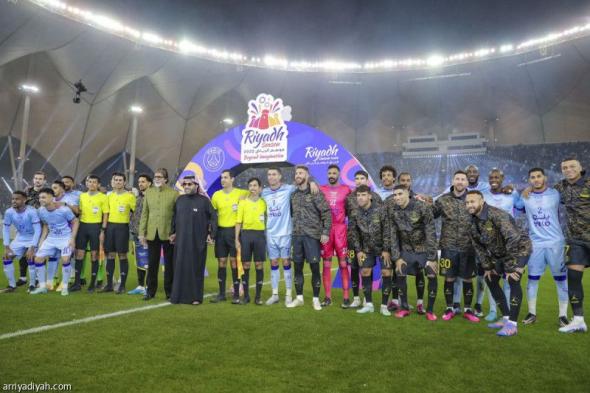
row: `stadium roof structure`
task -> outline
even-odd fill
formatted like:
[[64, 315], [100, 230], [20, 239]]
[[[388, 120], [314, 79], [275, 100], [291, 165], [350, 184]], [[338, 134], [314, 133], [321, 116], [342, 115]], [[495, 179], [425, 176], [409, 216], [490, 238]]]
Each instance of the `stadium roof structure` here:
[[[250, 56], [213, 58], [216, 54], [183, 53], [179, 42], [140, 33], [136, 39], [111, 31], [113, 20], [85, 21], [71, 17], [75, 8], [58, 10], [60, 2], [52, 1], [0, 2], [0, 137], [11, 136], [18, 147], [24, 104], [23, 83], [40, 89], [30, 100], [29, 145], [61, 173], [74, 174], [78, 180], [109, 158], [124, 150], [129, 143], [131, 116], [138, 116], [139, 132], [136, 157], [150, 167], [181, 168], [200, 147], [229, 126], [229, 118], [237, 125], [245, 122], [248, 101], [263, 91], [280, 98], [293, 108], [293, 120], [315, 126], [342, 142], [351, 152], [364, 153], [390, 151], [411, 136], [434, 133], [443, 138], [453, 132], [476, 131], [487, 137], [491, 128], [500, 144], [536, 143], [590, 140], [590, 26], [580, 26], [547, 36], [523, 50], [518, 42], [510, 51], [499, 46], [491, 53], [466, 59], [425, 57], [422, 64], [384, 68], [380, 64], [360, 63], [360, 69], [329, 68], [313, 69], [290, 69], [291, 64], [251, 64]], [[82, 94], [79, 105], [72, 102], [75, 82], [82, 81], [88, 91]], [[130, 106], [142, 107], [143, 113], [130, 113]]]

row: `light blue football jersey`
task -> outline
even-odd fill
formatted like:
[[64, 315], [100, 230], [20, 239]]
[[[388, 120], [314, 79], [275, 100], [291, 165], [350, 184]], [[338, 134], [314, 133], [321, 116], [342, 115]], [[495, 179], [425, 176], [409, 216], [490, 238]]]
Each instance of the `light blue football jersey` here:
[[502, 210], [508, 213], [514, 217], [514, 210], [517, 203], [520, 197], [517, 191], [513, 191], [512, 194], [494, 193], [490, 190], [486, 192], [482, 192], [484, 196], [485, 202], [489, 205], [493, 206]]
[[49, 232], [47, 238], [60, 239], [69, 239], [72, 233], [70, 222], [75, 219], [75, 216], [69, 208], [64, 206], [61, 206], [56, 209], [50, 211], [43, 207], [39, 208], [39, 216], [42, 222], [48, 226]]
[[26, 243], [37, 244], [41, 233], [41, 226], [39, 217], [36, 209], [30, 206], [26, 206], [25, 211], [19, 212], [12, 207], [6, 210], [4, 217], [3, 241], [6, 246], [10, 243], [10, 228], [12, 224], [16, 229], [16, 240], [21, 243]]
[[267, 206], [267, 218], [266, 229], [268, 237], [286, 236], [290, 236], [292, 232], [291, 207], [290, 202], [291, 196], [296, 189], [296, 186], [288, 184], [282, 184], [278, 189], [274, 190], [269, 187], [263, 189], [261, 196], [265, 201]]
[[555, 247], [565, 242], [563, 232], [560, 225], [559, 216], [560, 195], [558, 191], [552, 188], [548, 188], [544, 191], [539, 193], [531, 192], [528, 198], [520, 197], [517, 206], [520, 209], [524, 209], [526, 213], [529, 229], [530, 238], [534, 245], [538, 247]]

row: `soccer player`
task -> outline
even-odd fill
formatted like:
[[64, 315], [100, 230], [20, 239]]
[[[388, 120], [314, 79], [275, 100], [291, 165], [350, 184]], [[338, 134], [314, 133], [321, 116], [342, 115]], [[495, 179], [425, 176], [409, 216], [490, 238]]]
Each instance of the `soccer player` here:
[[343, 308], [347, 308], [350, 304], [349, 295], [349, 273], [346, 258], [347, 254], [346, 215], [347, 199], [351, 191], [349, 187], [339, 182], [340, 174], [340, 168], [333, 164], [328, 167], [328, 184], [320, 187], [321, 190], [330, 207], [332, 216], [332, 224], [328, 242], [322, 245], [323, 271], [322, 277], [325, 294], [325, 300], [321, 303], [322, 307], [331, 305], [331, 288], [332, 284], [331, 269], [333, 255], [336, 254], [339, 262], [339, 269], [342, 281], [343, 295]]
[[[32, 186], [26, 188], [25, 192], [27, 196], [26, 204], [36, 209], [40, 207], [38, 194], [41, 189], [45, 186], [46, 181], [46, 177], [45, 173], [41, 171], [38, 171], [34, 173], [32, 181]], [[27, 282], [27, 269], [30, 273], [30, 271], [27, 259], [25, 257], [21, 257], [19, 261], [19, 278], [17, 281], [17, 286], [25, 285]]]
[[[354, 174], [355, 189], [349, 195], [347, 199], [347, 211], [351, 211], [353, 208], [357, 208], [358, 204], [356, 196], [356, 190], [359, 186], [364, 185], [369, 186], [369, 176], [367, 172], [363, 170], [359, 170]], [[377, 203], [375, 204], [381, 205], [383, 202], [381, 198], [377, 192], [370, 190], [371, 197], [372, 203]]]
[[[482, 192], [488, 192], [490, 188], [489, 184], [486, 182], [480, 182], [479, 179], [480, 175], [478, 167], [473, 164], [469, 164], [464, 170], [467, 176], [468, 183], [466, 189], [467, 191], [472, 190], [478, 190]], [[461, 294], [463, 286], [463, 280], [455, 280], [454, 286], [453, 307], [456, 314], [461, 314], [460, 305]], [[446, 192], [448, 193], [452, 191], [452, 187], [449, 187]]]
[[[356, 190], [356, 194], [358, 207], [354, 208], [349, 215], [347, 234], [349, 247], [352, 255], [352, 264], [359, 266], [361, 270], [363, 290], [365, 297], [365, 305], [356, 312], [362, 314], [375, 312], [372, 300], [372, 271], [377, 262], [377, 256], [381, 257], [382, 271], [388, 271], [391, 277], [392, 264], [390, 251], [392, 247], [390, 221], [385, 207], [373, 203], [369, 187], [361, 184]], [[391, 289], [391, 280], [384, 281], [382, 287], [382, 304], [379, 312], [385, 316], [392, 315], [387, 309], [387, 302]]]
[[314, 310], [318, 311], [322, 310], [319, 298], [321, 279], [319, 265], [321, 259], [320, 244], [326, 244], [329, 239], [332, 218], [330, 208], [322, 193], [312, 194], [309, 183], [309, 170], [306, 166], [298, 165], [295, 171], [295, 182], [298, 189], [291, 195], [292, 217], [293, 230], [292, 228], [293, 258], [295, 266], [295, 278], [296, 298], [286, 306], [292, 308], [304, 305], [303, 292], [304, 280], [303, 269], [305, 260], [309, 263], [312, 274], [313, 304]]
[[71, 208], [75, 215], [79, 216], [79, 203], [81, 192], [78, 190], [74, 189], [75, 184], [74, 178], [68, 175], [62, 177], [62, 181], [64, 185], [65, 189], [65, 200], [70, 208]]
[[388, 216], [390, 220], [391, 229], [392, 259], [396, 263], [397, 276], [396, 280], [401, 300], [401, 306], [394, 316], [401, 318], [407, 317], [410, 313], [407, 297], [407, 287], [406, 278], [408, 274], [416, 276], [419, 271], [425, 270], [428, 278], [428, 303], [426, 311], [426, 318], [434, 322], [437, 318], [433, 309], [438, 287], [437, 282], [438, 267], [437, 260], [437, 244], [434, 220], [431, 207], [421, 201], [411, 198], [408, 188], [403, 185], [394, 186], [393, 204], [390, 199], [386, 202]]
[[38, 171], [34, 173], [32, 183], [34, 184], [31, 186], [26, 188], [27, 199], [26, 204], [33, 207], [38, 209], [40, 206], [39, 196], [40, 190], [44, 188], [46, 183], [46, 175], [43, 171]]
[[279, 259], [282, 260], [284, 278], [286, 287], [285, 304], [286, 305], [292, 302], [292, 273], [290, 260], [291, 246], [292, 224], [290, 199], [292, 194], [296, 189], [296, 186], [282, 183], [282, 171], [277, 167], [270, 167], [267, 171], [267, 179], [269, 186], [263, 189], [261, 196], [265, 200], [267, 208], [266, 237], [266, 241], [268, 256], [271, 262], [271, 280], [272, 294], [270, 298], [266, 301], [266, 305], [271, 305], [279, 302], [278, 288], [280, 279]]
[[[489, 191], [490, 187], [489, 183], [485, 182], [480, 182], [479, 179], [480, 175], [478, 167], [473, 164], [469, 164], [464, 170], [467, 176], [468, 183], [466, 189], [468, 191], [473, 190], [477, 190], [483, 193]], [[445, 194], [452, 191], [452, 185], [445, 190]], [[507, 187], [506, 186], [505, 190], [510, 190], [511, 194], [512, 189]], [[434, 199], [438, 199], [438, 198], [443, 195], [439, 195]]]
[[[493, 206], [502, 210], [514, 217], [514, 213], [516, 205], [520, 197], [517, 191], [513, 190], [509, 194], [505, 189], [503, 185], [504, 179], [504, 175], [503, 171], [497, 168], [493, 168], [488, 175], [489, 191], [482, 191], [485, 201], [488, 205]], [[482, 304], [484, 299], [485, 289], [484, 272], [477, 260], [477, 276], [475, 314], [479, 317], [483, 316]], [[496, 301], [490, 300], [490, 313], [486, 316], [486, 320], [493, 321], [497, 319]], [[510, 298], [510, 287], [506, 279], [503, 279], [503, 288], [506, 298]]]
[[96, 281], [99, 267], [98, 258], [100, 244], [104, 242], [104, 232], [106, 228], [109, 210], [108, 200], [106, 195], [98, 191], [100, 180], [98, 176], [91, 174], [86, 177], [86, 186], [88, 191], [80, 194], [80, 227], [76, 237], [75, 274], [75, 281], [69, 291], [77, 291], [81, 290], [81, 276], [87, 245], [90, 245], [91, 257], [91, 279], [88, 291], [93, 293], [96, 288]]
[[237, 253], [235, 246], [235, 227], [239, 200], [245, 199], [249, 191], [233, 187], [234, 177], [230, 170], [224, 170], [221, 174], [221, 181], [222, 189], [215, 192], [210, 201], [217, 212], [218, 220], [218, 228], [215, 243], [215, 256], [218, 260], [218, 275], [219, 291], [218, 295], [210, 300], [213, 304], [222, 301], [226, 301], [226, 270], [228, 255], [230, 261], [233, 285], [233, 295], [232, 304], [240, 304], [239, 294], [240, 280], [238, 276]]
[[126, 177], [123, 173], [115, 172], [111, 176], [112, 191], [107, 197], [108, 199], [109, 211], [105, 237], [104, 247], [107, 254], [107, 262], [106, 266], [107, 278], [107, 283], [101, 290], [101, 292], [113, 292], [113, 281], [115, 266], [115, 259], [118, 254], [120, 266], [120, 283], [115, 294], [123, 294], [126, 290], [125, 286], [129, 268], [127, 256], [129, 245], [129, 228], [130, 216], [135, 208], [136, 202], [135, 195], [125, 189]]
[[[75, 215], [79, 213], [79, 206], [78, 208], [79, 199], [77, 199], [71, 194], [65, 194], [65, 184], [60, 180], [55, 180], [50, 186], [54, 193], [54, 201], [60, 206], [68, 207]], [[54, 281], [58, 266], [59, 259], [60, 257], [58, 252], [57, 254], [48, 258], [46, 287], [51, 292], [54, 288]], [[56, 290], [61, 291], [59, 285]]]
[[[343, 302], [342, 308], [357, 308], [361, 306], [361, 303], [359, 295], [360, 281], [360, 273], [359, 266], [354, 256], [354, 250], [349, 250], [349, 261], [351, 268], [351, 280], [353, 295], [353, 302], [347, 307]], [[356, 189], [362, 185], [369, 186], [369, 176], [367, 172], [363, 170], [358, 170], [355, 174], [354, 178], [355, 184], [355, 188], [347, 198], [347, 212], [350, 213], [353, 209], [358, 208], [357, 195]], [[371, 198], [371, 203], [374, 205], [380, 206], [382, 203], [381, 197], [374, 191], [370, 190]], [[392, 290], [392, 293], [397, 293]]]
[[441, 272], [445, 277], [444, 291], [447, 308], [443, 315], [442, 319], [448, 321], [455, 316], [453, 296], [454, 288], [454, 283], [458, 278], [463, 279], [464, 318], [472, 322], [479, 322], [479, 318], [475, 316], [471, 308], [473, 293], [473, 286], [472, 279], [475, 274], [475, 255], [470, 237], [471, 217], [465, 205], [468, 181], [466, 172], [459, 170], [453, 174], [453, 186], [452, 191], [442, 195], [435, 201], [433, 210], [435, 218], [441, 217], [442, 223], [440, 242], [441, 254], [439, 265]]
[[[503, 315], [502, 319], [488, 325], [491, 328], [499, 329], [497, 336], [512, 336], [517, 334], [517, 324], [522, 298], [521, 278], [532, 248], [531, 242], [527, 235], [517, 227], [513, 218], [506, 212], [485, 203], [483, 195], [480, 191], [472, 190], [467, 193], [465, 204], [472, 219], [470, 231], [472, 242], [485, 272], [484, 276], [495, 300]], [[502, 274], [506, 274], [510, 288], [511, 295], [509, 299], [506, 298], [499, 284]], [[508, 309], [508, 300], [511, 304]]]
[[143, 201], [145, 196], [145, 192], [152, 186], [152, 177], [147, 174], [140, 174], [138, 177], [138, 194], [136, 198], [136, 205], [133, 211], [130, 223], [130, 231], [133, 237], [135, 256], [135, 260], [137, 271], [138, 286], [127, 293], [131, 295], [145, 295], [146, 275], [148, 267], [148, 250], [141, 243], [138, 238], [139, 229], [139, 225], [143, 208]]
[[162, 250], [165, 264], [164, 277], [164, 286], [166, 298], [170, 299], [174, 275], [173, 257], [174, 245], [170, 243], [170, 236], [172, 232], [172, 223], [175, 205], [178, 193], [168, 185], [168, 171], [164, 168], [159, 168], [154, 172], [153, 187], [146, 189], [145, 194], [139, 228], [138, 238], [144, 247], [148, 249], [148, 268], [146, 293], [142, 300], [149, 301], [155, 297], [158, 285], [158, 275]]
[[574, 158], [565, 158], [560, 165], [564, 179], [558, 183], [555, 187], [560, 194], [561, 203], [565, 205], [567, 220], [567, 243], [568, 247], [567, 258], [568, 293], [574, 316], [572, 321], [566, 326], [562, 327], [558, 330], [563, 333], [582, 332], [587, 332], [587, 326], [584, 320], [583, 302], [584, 294], [582, 283], [584, 268], [590, 266], [590, 178], [583, 169], [579, 161]]
[[552, 188], [547, 188], [545, 173], [542, 168], [531, 168], [529, 172], [529, 183], [532, 190], [526, 197], [522, 196], [517, 203], [517, 208], [526, 212], [530, 236], [533, 250], [528, 263], [528, 276], [527, 293], [528, 313], [522, 322], [526, 325], [536, 322], [537, 318], [536, 306], [539, 281], [548, 266], [553, 276], [557, 289], [559, 308], [558, 320], [561, 327], [568, 325], [567, 313], [568, 301], [567, 272], [565, 265], [565, 239], [559, 221], [559, 211], [560, 199], [559, 192]]
[[397, 174], [396, 169], [392, 166], [388, 165], [384, 165], [384, 166], [380, 168], [379, 174], [381, 182], [381, 186], [375, 191], [380, 195], [381, 200], [385, 201], [385, 199], [393, 194], [393, 188], [395, 184]]
[[401, 172], [398, 176], [397, 181], [398, 185], [401, 185], [408, 189], [412, 194], [414, 192], [411, 190], [412, 182], [412, 178], [410, 173], [408, 172]]
[[271, 305], [279, 302], [278, 288], [280, 279], [279, 259], [282, 260], [284, 278], [286, 287], [285, 304], [286, 305], [292, 302], [292, 273], [290, 260], [292, 228], [291, 207], [290, 200], [291, 196], [296, 189], [295, 185], [282, 183], [282, 170], [278, 167], [270, 167], [267, 171], [267, 179], [269, 186], [263, 189], [261, 196], [265, 201], [267, 207], [266, 240], [267, 250], [268, 256], [271, 262], [271, 280], [272, 294], [270, 298], [266, 301], [266, 305]]
[[[35, 208], [26, 205], [27, 194], [22, 191], [18, 190], [12, 193], [12, 207], [6, 210], [4, 216], [3, 239], [4, 247], [3, 266], [4, 272], [8, 281], [8, 287], [2, 292], [14, 292], [17, 285], [14, 273], [13, 259], [16, 257], [19, 262], [22, 257], [26, 258], [29, 275], [29, 292], [35, 289], [35, 275], [34, 254], [37, 248], [41, 232], [41, 226], [37, 211]], [[10, 242], [10, 229], [13, 225], [16, 230], [16, 237]]]
[[[433, 199], [430, 195], [418, 194], [412, 190], [412, 178], [410, 172], [401, 172], [397, 178], [397, 184], [403, 186], [409, 190], [409, 195], [411, 199], [415, 198], [415, 199], [430, 205], [433, 203]], [[417, 293], [417, 307], [416, 309], [418, 314], [423, 315], [427, 312], [424, 311], [423, 301], [425, 286], [424, 269], [418, 269], [415, 276], [415, 285]], [[391, 311], [399, 309], [399, 302], [397, 297], [398, 291], [394, 279], [392, 292], [394, 298], [389, 303], [387, 308]], [[392, 200], [393, 194], [387, 198]], [[394, 275], [395, 277], [395, 270]]]
[[41, 206], [38, 211], [39, 217], [43, 225], [39, 248], [35, 255], [36, 274], [40, 286], [29, 293], [34, 295], [47, 293], [46, 281], [42, 278], [45, 276], [45, 258], [59, 253], [62, 264], [62, 272], [61, 295], [66, 297], [69, 293], [68, 288], [68, 283], [71, 272], [70, 258], [74, 247], [79, 224], [78, 220], [69, 208], [54, 202], [54, 194], [52, 188], [44, 188], [39, 191], [39, 199]]
[[236, 248], [241, 251], [241, 256], [244, 272], [242, 276], [242, 280], [244, 295], [243, 304], [247, 304], [250, 302], [249, 289], [249, 278], [251, 262], [254, 258], [256, 274], [256, 284], [255, 305], [262, 305], [261, 292], [264, 279], [264, 275], [263, 264], [266, 259], [266, 248], [265, 223], [267, 207], [264, 199], [260, 198], [262, 187], [260, 179], [251, 177], [248, 181], [249, 196], [238, 203], [238, 209], [235, 230], [235, 238]]

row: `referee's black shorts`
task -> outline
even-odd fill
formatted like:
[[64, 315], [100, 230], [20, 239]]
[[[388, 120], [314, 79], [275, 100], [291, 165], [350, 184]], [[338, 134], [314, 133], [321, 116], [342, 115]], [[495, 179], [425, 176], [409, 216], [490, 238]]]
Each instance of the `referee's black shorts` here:
[[101, 227], [102, 223], [80, 223], [78, 231], [76, 237], [75, 241], [75, 245], [77, 250], [86, 250], [88, 243], [90, 246], [90, 251], [99, 251], [100, 243], [99, 239]]
[[235, 227], [219, 227], [216, 234], [215, 245], [214, 249], [216, 258], [225, 258], [229, 257], [234, 258], [237, 256], [237, 251], [235, 247]]
[[252, 261], [252, 257], [254, 258], [254, 262], [262, 262], [266, 260], [266, 239], [264, 230], [242, 230], [240, 234], [241, 254], [241, 258], [242, 262], [248, 262]]
[[123, 223], [108, 223], [107, 228], [105, 234], [105, 242], [104, 244], [105, 252], [110, 253], [115, 253], [124, 254], [128, 252], [129, 248], [129, 224]]

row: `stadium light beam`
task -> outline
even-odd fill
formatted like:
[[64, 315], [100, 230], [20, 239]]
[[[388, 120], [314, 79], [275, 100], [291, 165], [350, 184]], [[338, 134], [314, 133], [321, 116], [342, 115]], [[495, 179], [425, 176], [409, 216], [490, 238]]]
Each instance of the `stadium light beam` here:
[[225, 118], [222, 120], [222, 124], [223, 123], [227, 125], [232, 125], [234, 123], [233, 119], [229, 118]]

